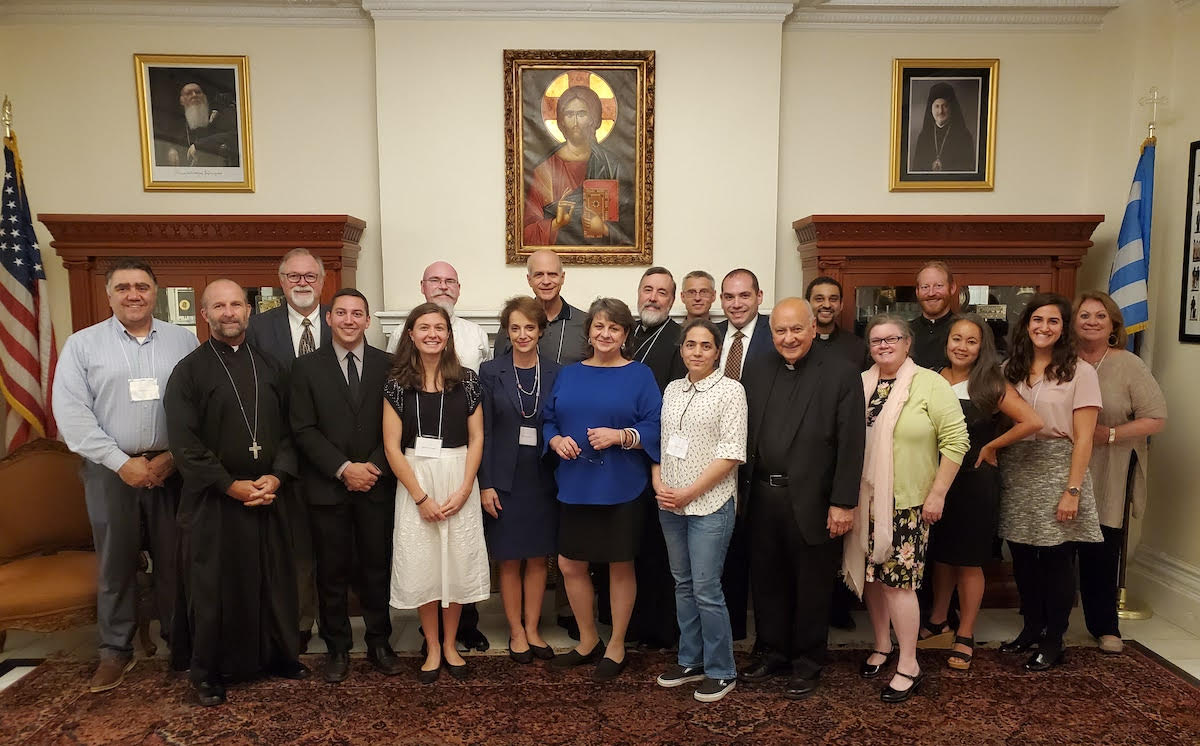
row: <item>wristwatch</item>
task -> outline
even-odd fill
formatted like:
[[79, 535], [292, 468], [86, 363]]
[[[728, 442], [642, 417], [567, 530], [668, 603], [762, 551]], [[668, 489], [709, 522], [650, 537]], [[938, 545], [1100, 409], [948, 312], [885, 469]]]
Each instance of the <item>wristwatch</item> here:
[[1116, 436], [1116, 427], [1110, 427], [1108, 431], [1108, 444], [1114, 443]]
[[1067, 492], [1074, 497], [1078, 497], [1081, 493], [1081, 488], [1076, 486], [1070, 486], [1067, 488]]

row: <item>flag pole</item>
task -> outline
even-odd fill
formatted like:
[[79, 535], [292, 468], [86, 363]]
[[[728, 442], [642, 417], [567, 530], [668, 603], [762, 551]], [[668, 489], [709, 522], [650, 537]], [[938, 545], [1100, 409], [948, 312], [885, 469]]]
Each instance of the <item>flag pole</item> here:
[[11, 124], [12, 126], [12, 106], [9, 98], [5, 95], [0, 113], [0, 119], [2, 119], [4, 130], [4, 139], [10, 139], [12, 136]]

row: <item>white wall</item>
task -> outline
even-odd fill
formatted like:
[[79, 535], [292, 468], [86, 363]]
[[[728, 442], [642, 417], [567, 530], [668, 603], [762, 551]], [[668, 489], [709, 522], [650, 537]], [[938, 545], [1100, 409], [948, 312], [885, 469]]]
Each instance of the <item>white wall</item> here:
[[[118, 24], [63, 21], [4, 27], [0, 32], [0, 78], [14, 106], [14, 117], [32, 208], [40, 213], [262, 213], [347, 213], [366, 220], [358, 269], [358, 285], [374, 306], [379, 306], [382, 292], [377, 169], [373, 34], [371, 28], [224, 26]], [[249, 58], [256, 181], [255, 193], [149, 193], [142, 190], [133, 53], [246, 54]], [[53, 315], [60, 343], [70, 331], [67, 275], [50, 244], [51, 235], [38, 223], [38, 235], [49, 280]]]
[[[528, 291], [522, 267], [504, 265], [503, 50], [507, 48], [652, 49], [656, 51], [654, 262], [668, 267], [678, 276], [699, 267], [716, 274], [744, 265], [759, 273], [770, 296], [775, 249], [780, 28], [777, 24], [383, 21], [376, 25], [380, 163], [386, 306], [405, 311], [421, 300], [417, 287], [423, 267], [436, 256], [455, 264], [463, 284], [461, 309], [498, 309], [507, 296]], [[631, 302], [643, 267], [597, 268], [570, 266], [563, 297], [582, 307], [599, 295], [615, 295]]]

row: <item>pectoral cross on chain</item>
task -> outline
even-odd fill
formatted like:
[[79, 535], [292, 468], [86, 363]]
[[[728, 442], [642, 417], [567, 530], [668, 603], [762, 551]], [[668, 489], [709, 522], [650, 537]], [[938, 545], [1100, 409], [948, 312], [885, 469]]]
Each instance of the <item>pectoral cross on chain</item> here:
[[263, 449], [255, 440], [247, 450], [251, 452], [254, 459], [257, 460], [259, 456], [259, 452]]

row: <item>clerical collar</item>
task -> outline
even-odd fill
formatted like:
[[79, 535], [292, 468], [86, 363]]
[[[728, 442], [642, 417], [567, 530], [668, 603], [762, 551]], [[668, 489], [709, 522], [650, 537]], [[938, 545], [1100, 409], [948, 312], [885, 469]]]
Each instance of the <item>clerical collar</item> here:
[[838, 335], [839, 329], [835, 323], [832, 331], [828, 333], [818, 333], [819, 338], [824, 341], [831, 341]]
[[916, 321], [924, 324], [931, 328], [933, 328], [949, 322], [953, 317], [953, 313], [947, 309], [947, 312], [936, 319], [928, 319], [923, 313], [917, 317]]
[[717, 384], [724, 375], [723, 371], [719, 367], [707, 376], [699, 381], [693, 383], [690, 378], [685, 376], [684, 381], [683, 391], [687, 392], [694, 389], [699, 392], [703, 392], [707, 391]]
[[366, 343], [365, 345], [365, 339], [360, 341], [355, 348], [346, 348], [338, 343], [335, 339], [332, 343], [336, 357], [339, 361], [343, 361], [348, 353], [353, 353], [358, 361], [363, 361]]
[[788, 363], [785, 359], [781, 359], [788, 371], [796, 371], [801, 369], [805, 366], [806, 360], [809, 358], [807, 353], [795, 362], [797, 363]]
[[227, 351], [231, 354], [237, 353], [241, 348], [246, 346], [244, 338], [236, 347], [214, 337], [210, 337], [209, 342], [219, 351], [223, 352]]

